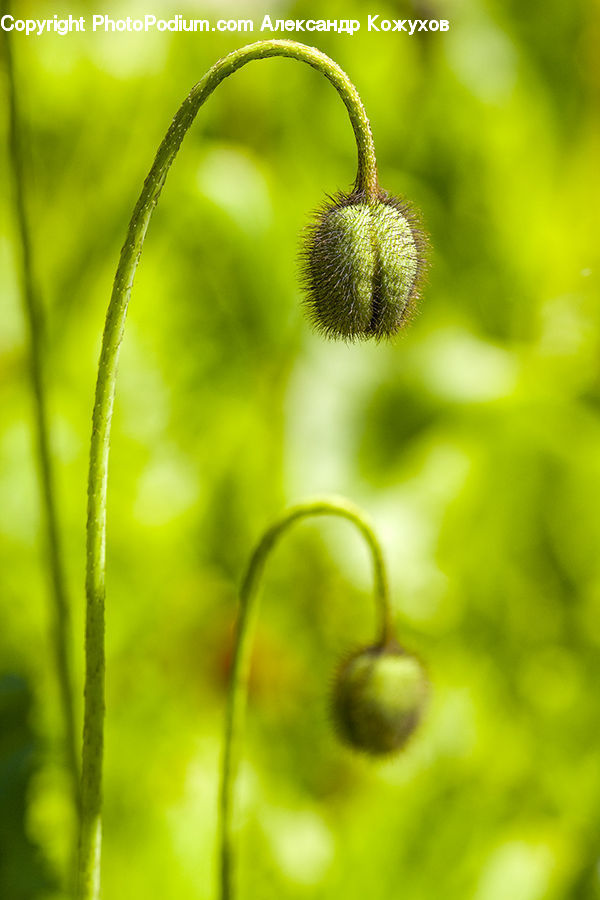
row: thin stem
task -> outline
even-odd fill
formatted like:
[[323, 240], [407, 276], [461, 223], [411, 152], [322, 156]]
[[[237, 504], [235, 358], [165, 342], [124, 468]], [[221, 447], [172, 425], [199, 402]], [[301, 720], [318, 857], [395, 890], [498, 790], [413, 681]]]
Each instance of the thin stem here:
[[335, 87], [347, 108], [356, 139], [358, 152], [358, 170], [355, 188], [373, 200], [378, 194], [376, 162], [369, 122], [357, 91], [341, 68], [322, 52], [294, 42], [273, 40], [256, 43], [234, 51], [216, 63], [193, 89], [178, 111], [159, 149], [132, 216], [118, 265], [105, 326], [96, 389], [90, 456], [88, 492], [86, 592], [87, 596], [85, 705], [82, 768], [82, 823], [81, 827], [78, 888], [78, 900], [96, 900], [99, 894], [100, 830], [102, 778], [105, 656], [104, 639], [106, 497], [111, 422], [114, 402], [118, 358], [132, 285], [149, 223], [171, 165], [186, 133], [200, 108], [221, 81], [250, 61], [279, 56], [293, 58], [306, 63], [321, 72]]
[[43, 322], [42, 307], [35, 283], [32, 249], [26, 203], [24, 169], [22, 149], [23, 145], [11, 45], [11, 41], [5, 32], [4, 39], [8, 91], [9, 131], [9, 153], [12, 176], [16, 220], [20, 241], [21, 253], [20, 266], [21, 290], [29, 341], [29, 366], [33, 400], [37, 457], [47, 557], [51, 576], [52, 637], [62, 710], [64, 751], [71, 784], [72, 799], [75, 812], [79, 809], [79, 778], [73, 690], [69, 650], [70, 638], [70, 615], [62, 548], [60, 539], [53, 468], [50, 446], [44, 372]]
[[374, 597], [378, 618], [379, 644], [384, 645], [392, 641], [391, 614], [385, 566], [380, 545], [372, 528], [361, 511], [346, 500], [332, 499], [304, 503], [292, 507], [264, 533], [251, 558], [241, 589], [234, 655], [227, 705], [219, 803], [220, 875], [220, 900], [232, 900], [235, 896], [234, 872], [235, 852], [234, 807], [236, 780], [241, 754], [250, 669], [251, 650], [258, 611], [258, 587], [268, 557], [283, 534], [292, 524], [306, 517], [326, 515], [335, 515], [346, 519], [355, 524], [367, 543], [372, 556], [374, 579]]

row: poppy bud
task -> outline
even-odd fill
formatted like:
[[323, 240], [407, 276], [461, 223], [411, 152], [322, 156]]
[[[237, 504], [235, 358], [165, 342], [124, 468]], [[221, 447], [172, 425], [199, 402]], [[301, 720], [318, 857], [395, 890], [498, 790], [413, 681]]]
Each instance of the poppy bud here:
[[427, 698], [427, 680], [421, 664], [415, 657], [407, 653], [398, 646], [386, 644], [367, 648], [354, 653], [341, 667], [336, 678], [333, 696], [333, 714], [341, 736], [350, 746], [372, 755], [384, 755], [394, 753], [403, 747], [421, 719]]
[[319, 212], [317, 221], [309, 226], [301, 253], [303, 278], [309, 315], [317, 329], [325, 333], [327, 337], [349, 340], [392, 337], [407, 320], [418, 297], [424, 272], [426, 240], [414, 211], [405, 202], [382, 193], [376, 199], [368, 199], [362, 193], [339, 196]]

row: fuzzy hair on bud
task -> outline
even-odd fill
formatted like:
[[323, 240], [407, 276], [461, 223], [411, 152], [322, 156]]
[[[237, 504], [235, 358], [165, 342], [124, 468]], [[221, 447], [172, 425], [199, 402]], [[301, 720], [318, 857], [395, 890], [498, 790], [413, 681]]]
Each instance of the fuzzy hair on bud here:
[[342, 739], [353, 748], [374, 756], [393, 754], [404, 746], [420, 721], [426, 705], [428, 685], [425, 673], [419, 660], [396, 645], [377, 645], [356, 652], [343, 663], [338, 672], [334, 687], [332, 702], [333, 716]]
[[316, 221], [307, 227], [301, 253], [301, 274], [306, 293], [306, 304], [309, 316], [316, 328], [328, 337], [347, 341], [390, 338], [406, 323], [417, 302], [425, 273], [427, 241], [415, 211], [405, 202], [382, 192], [375, 200], [357, 192], [350, 194], [340, 194], [318, 212]]

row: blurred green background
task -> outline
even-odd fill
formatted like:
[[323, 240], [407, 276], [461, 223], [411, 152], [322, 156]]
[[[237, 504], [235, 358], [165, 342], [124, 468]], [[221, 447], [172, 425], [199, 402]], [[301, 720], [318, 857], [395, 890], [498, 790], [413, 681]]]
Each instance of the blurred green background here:
[[[254, 665], [243, 786], [241, 898], [533, 900], [600, 897], [600, 309], [599, 302], [600, 10], [582, 0], [528, 4], [474, 0], [383, 3], [369, 9], [353, 1], [215, 3], [64, 7], [23, 1], [16, 12], [22, 18], [94, 12], [254, 18], [255, 34], [15, 36], [13, 46], [27, 146], [28, 191], [36, 270], [44, 301], [52, 434], [73, 621], [73, 665], [82, 716], [85, 489], [92, 399], [103, 320], [125, 227], [159, 142], [184, 95], [218, 57], [260, 35], [261, 18], [359, 18], [364, 26], [355, 37], [333, 33], [302, 36], [334, 57], [357, 84], [373, 126], [382, 185], [419, 205], [432, 240], [432, 267], [420, 313], [404, 337], [390, 346], [329, 344], [312, 333], [302, 313], [297, 274], [298, 233], [326, 194], [351, 187], [356, 150], [344, 106], [320, 74], [286, 59], [254, 63], [224, 83], [204, 107], [182, 148], [152, 223], [132, 299], [120, 366], [109, 478], [107, 624], [107, 713], [103, 897], [205, 900], [215, 895], [216, 788], [237, 586], [253, 544], [266, 524], [288, 503], [323, 493], [346, 494], [370, 514], [386, 549], [400, 638], [427, 661], [433, 696], [426, 722], [401, 758], [375, 766], [339, 746], [328, 721], [328, 692], [339, 656], [372, 636], [369, 560], [350, 524], [332, 520], [299, 526], [281, 545], [267, 571]], [[18, 285], [18, 257], [3, 115], [0, 119], [0, 895], [7, 900], [62, 897], [70, 825], [33, 441], [26, 333]], [[448, 34], [367, 34], [367, 12], [386, 18], [449, 18]]]

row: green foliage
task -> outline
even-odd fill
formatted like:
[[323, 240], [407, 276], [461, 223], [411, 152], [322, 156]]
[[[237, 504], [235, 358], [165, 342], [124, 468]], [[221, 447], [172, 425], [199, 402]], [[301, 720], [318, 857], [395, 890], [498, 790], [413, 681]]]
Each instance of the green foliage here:
[[31, 707], [31, 692], [26, 681], [16, 675], [4, 675], [0, 680], [0, 895], [15, 900], [34, 900], [48, 895], [49, 890], [55, 886], [42, 855], [27, 833], [27, 806], [32, 777], [39, 762], [39, 746], [29, 722]]
[[[572, 900], [598, 897], [600, 610], [600, 421], [598, 265], [598, 69], [593, 6], [589, 4], [495, 5], [476, 0], [456, 8], [448, 35], [324, 35], [318, 42], [356, 81], [373, 126], [382, 184], [418, 204], [431, 237], [432, 265], [419, 316], [395, 345], [330, 345], [313, 335], [302, 314], [296, 260], [298, 233], [326, 191], [351, 189], [356, 152], [344, 108], [318, 75], [287, 60], [266, 61], [227, 81], [207, 104], [176, 161], [149, 233], [122, 350], [112, 446], [108, 519], [107, 700], [104, 897], [207, 900], [215, 895], [216, 792], [223, 712], [237, 586], [251, 547], [267, 523], [288, 503], [323, 491], [347, 494], [368, 510], [384, 542], [401, 642], [427, 661], [432, 701], [422, 727], [398, 759], [375, 766], [338, 746], [329, 722], [328, 692], [338, 658], [371, 634], [368, 558], [349, 526], [307, 528], [280, 547], [266, 578], [252, 677], [243, 791], [241, 885], [247, 898], [364, 898], [422, 900]], [[73, 611], [75, 675], [81, 691], [85, 491], [91, 408], [100, 335], [123, 231], [159, 140], [188, 89], [217, 57], [243, 42], [239, 35], [17, 37], [13, 45], [28, 138], [32, 235], [46, 312], [52, 441]], [[61, 728], [49, 641], [26, 367], [8, 179], [0, 178], [0, 655], [3, 671], [30, 672], [35, 725], [46, 753], [27, 790], [26, 832], [61, 873], [67, 869], [66, 785], [56, 772]], [[312, 16], [309, 2], [280, 5], [281, 16]], [[0, 115], [0, 170], [5, 173], [6, 124]], [[409, 16], [412, 4], [388, 4], [389, 17]], [[364, 12], [350, 0], [342, 15], [360, 19]]]

